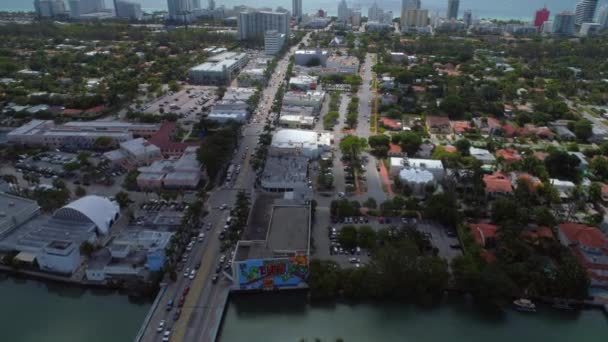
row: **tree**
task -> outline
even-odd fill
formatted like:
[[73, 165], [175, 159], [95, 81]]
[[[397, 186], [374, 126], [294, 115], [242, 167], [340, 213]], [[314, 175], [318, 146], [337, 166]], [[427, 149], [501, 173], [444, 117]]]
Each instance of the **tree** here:
[[369, 197], [363, 204], [363, 206], [368, 208], [369, 209], [376, 209], [377, 207], [377, 203], [375, 199], [371, 197]]
[[547, 170], [549, 174], [552, 178], [564, 179], [573, 181], [577, 181], [579, 177], [578, 170], [577, 168], [580, 162], [580, 160], [575, 156], [571, 155], [564, 151], [560, 150], [553, 150], [549, 152], [549, 155], [545, 159], [545, 165]]
[[608, 158], [607, 158], [603, 156], [596, 156], [596, 157], [592, 159], [589, 165], [589, 168], [592, 173], [599, 179], [604, 180], [608, 179]]
[[343, 246], [348, 249], [351, 249], [356, 247], [358, 242], [357, 237], [357, 231], [355, 227], [353, 226], [343, 226], [338, 235], [338, 240], [342, 246]]
[[592, 135], [592, 123], [589, 121], [585, 119], [577, 121], [574, 125], [574, 132], [578, 139], [582, 141], [587, 141]]
[[382, 134], [382, 135], [371, 136], [369, 139], [369, 144], [372, 149], [372, 154], [377, 157], [380, 158], [386, 157], [388, 153], [390, 142], [390, 137]]
[[444, 112], [447, 113], [450, 119], [457, 119], [462, 118], [466, 110], [466, 105], [460, 96], [451, 94], [445, 97], [441, 103], [439, 108]]
[[403, 132], [398, 134], [394, 134], [392, 139], [394, 144], [399, 144], [404, 151], [409, 155], [407, 156], [413, 157], [417, 152], [422, 144], [422, 138], [417, 133], [411, 132]]
[[434, 194], [428, 199], [425, 211], [425, 216], [430, 219], [434, 219], [442, 224], [453, 227], [457, 226], [460, 220], [460, 215], [458, 211], [458, 205], [453, 194], [449, 193]]
[[376, 240], [376, 233], [371, 226], [361, 226], [359, 229], [357, 236], [358, 242], [358, 246], [362, 248], [371, 249], [375, 248]]
[[602, 187], [600, 183], [595, 182], [590, 185], [588, 190], [589, 200], [594, 203], [599, 203], [602, 199]]
[[340, 148], [343, 155], [352, 160], [354, 159], [358, 159], [360, 154], [365, 148], [367, 146], [367, 142], [365, 138], [361, 138], [351, 135], [344, 137], [340, 142]]
[[97, 150], [106, 150], [110, 148], [114, 145], [114, 140], [109, 137], [105, 136], [100, 136], [95, 140], [94, 144], [94, 148]]
[[460, 139], [462, 140], [458, 140], [455, 144], [455, 146], [460, 153], [464, 156], [468, 156], [469, 154], [469, 150], [471, 146], [470, 142], [466, 139]]
[[116, 193], [114, 197], [116, 201], [119, 205], [121, 209], [127, 208], [129, 205], [131, 201], [128, 193], [123, 191], [119, 191], [121, 192]]

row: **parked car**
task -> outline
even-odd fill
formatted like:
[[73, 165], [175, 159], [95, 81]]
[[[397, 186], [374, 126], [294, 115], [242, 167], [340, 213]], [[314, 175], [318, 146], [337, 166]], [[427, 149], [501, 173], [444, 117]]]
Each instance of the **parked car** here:
[[159, 331], [159, 333], [163, 331], [165, 326], [165, 320], [161, 320], [159, 323], [157, 330], [158, 333]]

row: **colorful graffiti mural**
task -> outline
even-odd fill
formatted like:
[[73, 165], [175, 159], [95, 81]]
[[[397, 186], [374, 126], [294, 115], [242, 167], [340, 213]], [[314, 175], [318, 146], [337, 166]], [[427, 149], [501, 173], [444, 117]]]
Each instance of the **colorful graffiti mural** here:
[[297, 286], [306, 280], [308, 273], [308, 261], [307, 256], [303, 255], [289, 258], [265, 259], [252, 259], [238, 263], [237, 276], [240, 289], [245, 290], [259, 290], [263, 289], [267, 290], [278, 289], [284, 287], [292, 287]]

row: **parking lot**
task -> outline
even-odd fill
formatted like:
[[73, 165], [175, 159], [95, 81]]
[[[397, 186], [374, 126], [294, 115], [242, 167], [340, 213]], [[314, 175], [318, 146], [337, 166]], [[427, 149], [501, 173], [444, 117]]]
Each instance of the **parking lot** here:
[[189, 85], [177, 93], [170, 92], [145, 104], [142, 109], [144, 113], [158, 115], [164, 113], [173, 113], [179, 115], [180, 121], [187, 122], [197, 122], [200, 118], [201, 113], [211, 107], [215, 102], [217, 87]]

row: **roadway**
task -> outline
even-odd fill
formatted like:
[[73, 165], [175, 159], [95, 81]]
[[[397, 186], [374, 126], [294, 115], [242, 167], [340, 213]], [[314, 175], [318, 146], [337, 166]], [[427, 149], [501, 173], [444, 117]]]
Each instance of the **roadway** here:
[[[215, 271], [214, 266], [219, 255], [220, 244], [216, 236], [212, 236], [205, 257], [209, 261], [201, 266], [201, 270], [198, 272], [193, 293], [188, 299], [187, 305], [191, 299], [192, 310], [185, 310], [176, 325], [175, 331], [171, 341], [199, 341], [204, 342], [213, 341], [222, 318], [223, 309], [229, 290], [232, 285], [223, 275], [215, 286], [210, 280]], [[210, 207], [234, 203], [238, 190], [245, 190], [252, 197], [256, 175], [250, 165], [251, 153], [255, 148], [266, 121], [279, 86], [283, 83], [290, 56], [294, 53], [299, 44], [295, 44], [283, 58], [277, 63], [277, 67], [264, 91], [259, 105], [252, 118], [251, 123], [245, 126], [242, 139], [240, 145], [233, 161], [235, 165], [242, 165], [241, 171], [236, 180], [233, 187], [222, 187], [213, 192], [208, 201]], [[304, 37], [303, 42], [307, 43], [310, 33]], [[219, 215], [218, 222], [222, 225], [223, 216]], [[226, 254], [227, 260], [230, 254]], [[216, 209], [214, 215], [218, 214]]]

